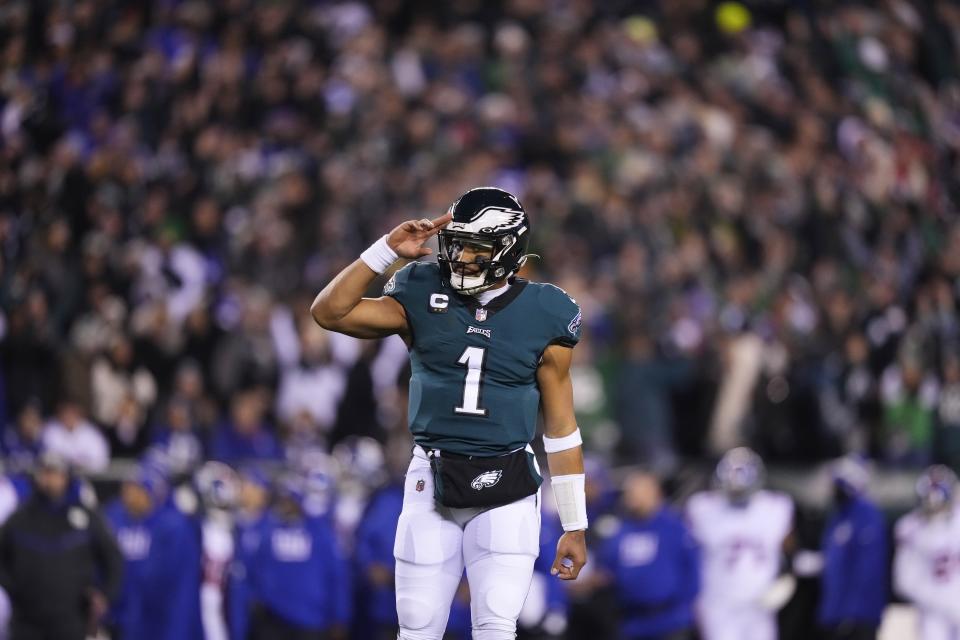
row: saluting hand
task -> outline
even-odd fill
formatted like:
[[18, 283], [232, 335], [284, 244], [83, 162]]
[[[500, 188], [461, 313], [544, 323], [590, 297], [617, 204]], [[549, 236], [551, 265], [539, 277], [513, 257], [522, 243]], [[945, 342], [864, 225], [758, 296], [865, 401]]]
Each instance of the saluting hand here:
[[586, 563], [586, 556], [585, 531], [579, 530], [565, 532], [558, 541], [556, 556], [551, 569], [551, 574], [557, 576], [563, 580], [575, 580]]
[[431, 254], [431, 249], [422, 246], [425, 241], [432, 236], [441, 228], [447, 225], [452, 218], [452, 213], [448, 213], [432, 220], [424, 218], [419, 220], [410, 220], [402, 223], [392, 230], [387, 237], [387, 243], [401, 258], [414, 259]]

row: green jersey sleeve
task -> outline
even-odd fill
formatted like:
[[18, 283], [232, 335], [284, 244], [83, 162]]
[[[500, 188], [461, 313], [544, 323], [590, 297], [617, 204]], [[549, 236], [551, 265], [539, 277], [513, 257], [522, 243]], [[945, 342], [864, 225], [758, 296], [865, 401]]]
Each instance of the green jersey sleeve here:
[[551, 334], [550, 344], [558, 344], [573, 348], [579, 341], [581, 336], [582, 322], [582, 314], [579, 305], [564, 291], [555, 285], [545, 284], [539, 292], [539, 302], [544, 311], [549, 323], [549, 330]]
[[411, 300], [412, 288], [412, 282], [414, 278], [414, 272], [418, 264], [417, 262], [411, 262], [393, 273], [383, 288], [383, 295], [391, 297], [395, 299], [407, 309]]

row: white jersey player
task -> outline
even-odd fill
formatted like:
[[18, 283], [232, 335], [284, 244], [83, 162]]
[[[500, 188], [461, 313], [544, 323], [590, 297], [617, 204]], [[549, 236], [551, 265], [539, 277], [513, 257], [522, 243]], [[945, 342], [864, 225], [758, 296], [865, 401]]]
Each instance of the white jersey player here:
[[789, 497], [782, 493], [760, 489], [763, 477], [763, 466], [758, 454], [742, 446], [727, 452], [718, 465], [715, 478], [720, 489], [698, 493], [691, 497], [687, 509], [693, 534], [702, 548], [703, 565], [701, 594], [697, 606], [698, 623], [704, 640], [771, 640], [777, 637], [776, 614], [766, 602], [780, 571], [783, 547], [792, 528], [793, 504]]
[[[19, 498], [15, 488], [9, 477], [0, 470], [0, 525], [2, 525], [17, 508], [19, 503]], [[0, 587], [0, 640], [5, 640], [8, 635], [8, 629], [12, 613], [12, 609], [8, 594]]]
[[922, 640], [952, 640], [960, 637], [960, 509], [955, 508], [954, 501], [957, 479], [951, 470], [940, 464], [928, 469], [917, 482], [917, 491], [921, 504], [919, 508], [902, 517], [895, 525], [896, 549], [893, 577], [895, 589], [918, 608], [919, 636]]
[[234, 556], [234, 520], [232, 512], [239, 498], [239, 478], [229, 466], [219, 462], [207, 462], [195, 475], [196, 485], [204, 506], [204, 513], [201, 525], [203, 574], [200, 596], [202, 624], [206, 640], [229, 640], [225, 608], [225, 590], [227, 571]]

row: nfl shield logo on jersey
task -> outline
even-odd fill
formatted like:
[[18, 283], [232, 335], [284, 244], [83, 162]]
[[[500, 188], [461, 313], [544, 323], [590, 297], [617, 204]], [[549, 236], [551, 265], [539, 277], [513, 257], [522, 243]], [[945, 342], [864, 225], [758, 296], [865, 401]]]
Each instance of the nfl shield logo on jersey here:
[[478, 322], [482, 322], [486, 320], [487, 316], [487, 310], [484, 308], [478, 308], [475, 313], [475, 317]]
[[425, 486], [425, 482], [423, 479], [419, 479], [416, 484], [415, 488], [417, 492], [421, 492], [424, 490]]

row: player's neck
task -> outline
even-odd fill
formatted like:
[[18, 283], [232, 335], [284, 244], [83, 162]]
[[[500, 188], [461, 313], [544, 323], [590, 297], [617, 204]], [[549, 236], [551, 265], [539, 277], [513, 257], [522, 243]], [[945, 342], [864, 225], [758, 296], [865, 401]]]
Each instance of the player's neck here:
[[501, 284], [493, 288], [481, 292], [473, 295], [482, 306], [486, 305], [494, 299], [508, 291], [510, 287], [509, 283], [505, 279]]

